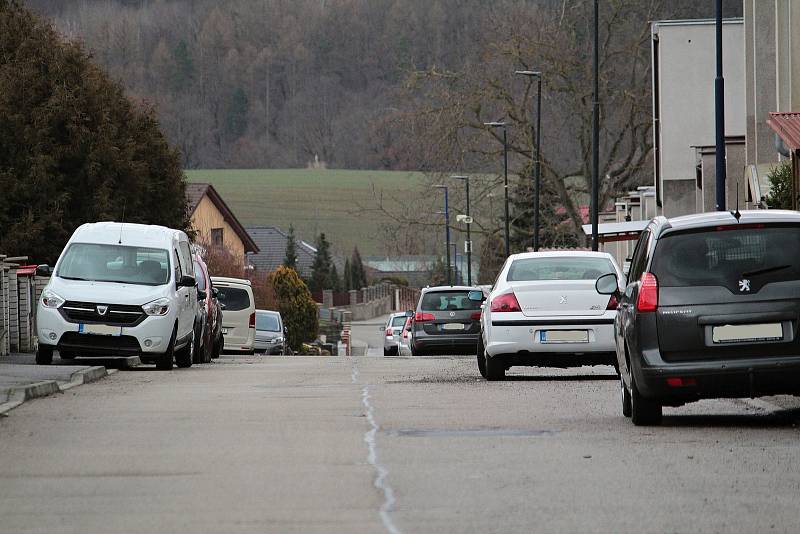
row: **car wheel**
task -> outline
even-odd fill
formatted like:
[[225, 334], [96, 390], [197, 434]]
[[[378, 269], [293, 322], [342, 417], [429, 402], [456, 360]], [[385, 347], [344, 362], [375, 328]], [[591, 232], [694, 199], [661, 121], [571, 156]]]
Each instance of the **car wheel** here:
[[175, 353], [175, 360], [177, 367], [182, 368], [188, 368], [192, 366], [193, 361], [193, 357], [195, 350], [195, 337], [196, 336], [192, 335], [189, 340], [188, 344]]
[[215, 359], [219, 358], [221, 350], [222, 343], [222, 339], [220, 335], [220, 338], [213, 343], [213, 345], [211, 353], [211, 359]]
[[61, 359], [66, 360], [72, 360], [76, 358], [77, 357], [76, 353], [71, 352], [67, 351], [59, 351], [59, 355]]
[[620, 384], [622, 407], [622, 412], [624, 417], [630, 418], [632, 410], [631, 400], [631, 396], [624, 383], [624, 381], [620, 375]]
[[487, 380], [492, 381], [499, 381], [505, 379], [505, 370], [506, 372], [505, 364], [500, 357], [490, 357], [487, 355], [485, 356], [486, 376]]
[[483, 378], [487, 378], [486, 361], [486, 357], [482, 339], [482, 337], [480, 337], [477, 346], [477, 361], [478, 369], [480, 374]]
[[630, 393], [631, 405], [631, 418], [634, 425], [643, 426], [660, 425], [662, 417], [662, 406], [655, 400], [642, 397], [638, 390], [632, 372], [631, 374], [631, 389]]
[[47, 345], [39, 345], [36, 354], [35, 359], [36, 365], [49, 365], [52, 363], [53, 355], [53, 346]]
[[156, 359], [156, 368], [159, 370], [170, 370], [173, 368], [174, 350], [176, 339], [177, 324], [173, 331], [168, 347], [167, 351]]
[[416, 349], [412, 344], [411, 348], [411, 352], [412, 356], [422, 356], [427, 355], [425, 351], [421, 349]]
[[192, 344], [193, 344], [192, 359], [192, 363], [197, 364], [202, 363], [204, 347], [200, 342], [202, 334], [202, 328], [198, 331], [195, 327]]

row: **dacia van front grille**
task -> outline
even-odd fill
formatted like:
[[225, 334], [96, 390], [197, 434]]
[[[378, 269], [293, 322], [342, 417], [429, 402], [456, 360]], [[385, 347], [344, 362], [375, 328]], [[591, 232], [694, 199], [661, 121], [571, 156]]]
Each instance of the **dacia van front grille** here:
[[131, 327], [139, 324], [147, 317], [141, 306], [67, 301], [61, 306], [60, 311], [63, 317], [68, 321], [74, 323], [102, 324]]

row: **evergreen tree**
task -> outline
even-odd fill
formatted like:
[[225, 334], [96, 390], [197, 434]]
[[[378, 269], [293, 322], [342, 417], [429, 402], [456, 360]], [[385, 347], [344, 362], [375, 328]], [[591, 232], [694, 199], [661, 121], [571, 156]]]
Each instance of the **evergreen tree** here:
[[343, 287], [345, 291], [350, 291], [348, 290], [354, 289], [352, 281], [352, 271], [350, 261], [351, 260], [347, 259], [345, 261], [343, 276]]
[[283, 264], [285, 266], [297, 270], [297, 253], [295, 233], [293, 225], [290, 224], [287, 236], [287, 242]]
[[328, 287], [331, 282], [332, 276], [333, 264], [329, 248], [331, 247], [322, 232], [318, 237], [316, 243], [317, 250], [312, 267], [311, 277], [309, 283], [309, 287], [312, 292], [316, 292], [332, 288]]
[[337, 292], [341, 291], [341, 280], [338, 273], [335, 263], [331, 263], [331, 267], [329, 280], [326, 288]]
[[74, 228], [88, 221], [123, 219], [127, 222], [157, 224], [180, 229], [188, 228], [184, 178], [179, 155], [168, 143], [160, 131], [152, 109], [134, 105], [125, 95], [123, 87], [92, 63], [90, 56], [79, 44], [67, 41], [46, 22], [14, 0], [0, 0], [0, 174], [0, 250], [9, 255], [27, 255], [39, 263], [54, 263]]
[[355, 289], [359, 289], [368, 285], [365, 269], [359, 252], [357, 246], [353, 250], [351, 257], [351, 273], [352, 287]]

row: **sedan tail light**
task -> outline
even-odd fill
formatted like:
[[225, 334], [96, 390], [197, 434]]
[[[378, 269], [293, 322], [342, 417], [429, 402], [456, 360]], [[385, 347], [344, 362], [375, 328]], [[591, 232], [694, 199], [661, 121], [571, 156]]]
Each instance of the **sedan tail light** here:
[[385, 334], [386, 337], [391, 337], [393, 336], [393, 332], [391, 327], [387, 327]]
[[521, 312], [521, 309], [514, 293], [510, 292], [498, 296], [491, 300], [491, 312]]
[[639, 291], [637, 299], [636, 308], [637, 312], [652, 312], [656, 310], [658, 306], [658, 282], [656, 277], [650, 272], [645, 272], [642, 276], [640, 283]]
[[606, 310], [617, 310], [618, 306], [618, 301], [615, 295], [611, 295]]
[[417, 322], [421, 322], [434, 321], [435, 317], [432, 313], [418, 312], [415, 315], [415, 321]]

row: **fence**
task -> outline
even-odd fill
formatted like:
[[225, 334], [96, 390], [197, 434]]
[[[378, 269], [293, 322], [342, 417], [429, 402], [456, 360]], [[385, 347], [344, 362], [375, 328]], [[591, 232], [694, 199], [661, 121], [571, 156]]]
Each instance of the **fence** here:
[[36, 328], [35, 321], [36, 305], [43, 289], [47, 285], [48, 278], [36, 276], [35, 266], [20, 266], [18, 262], [26, 261], [27, 257], [10, 258], [0, 255], [0, 356], [7, 355], [11, 352], [31, 352], [35, 350]]

